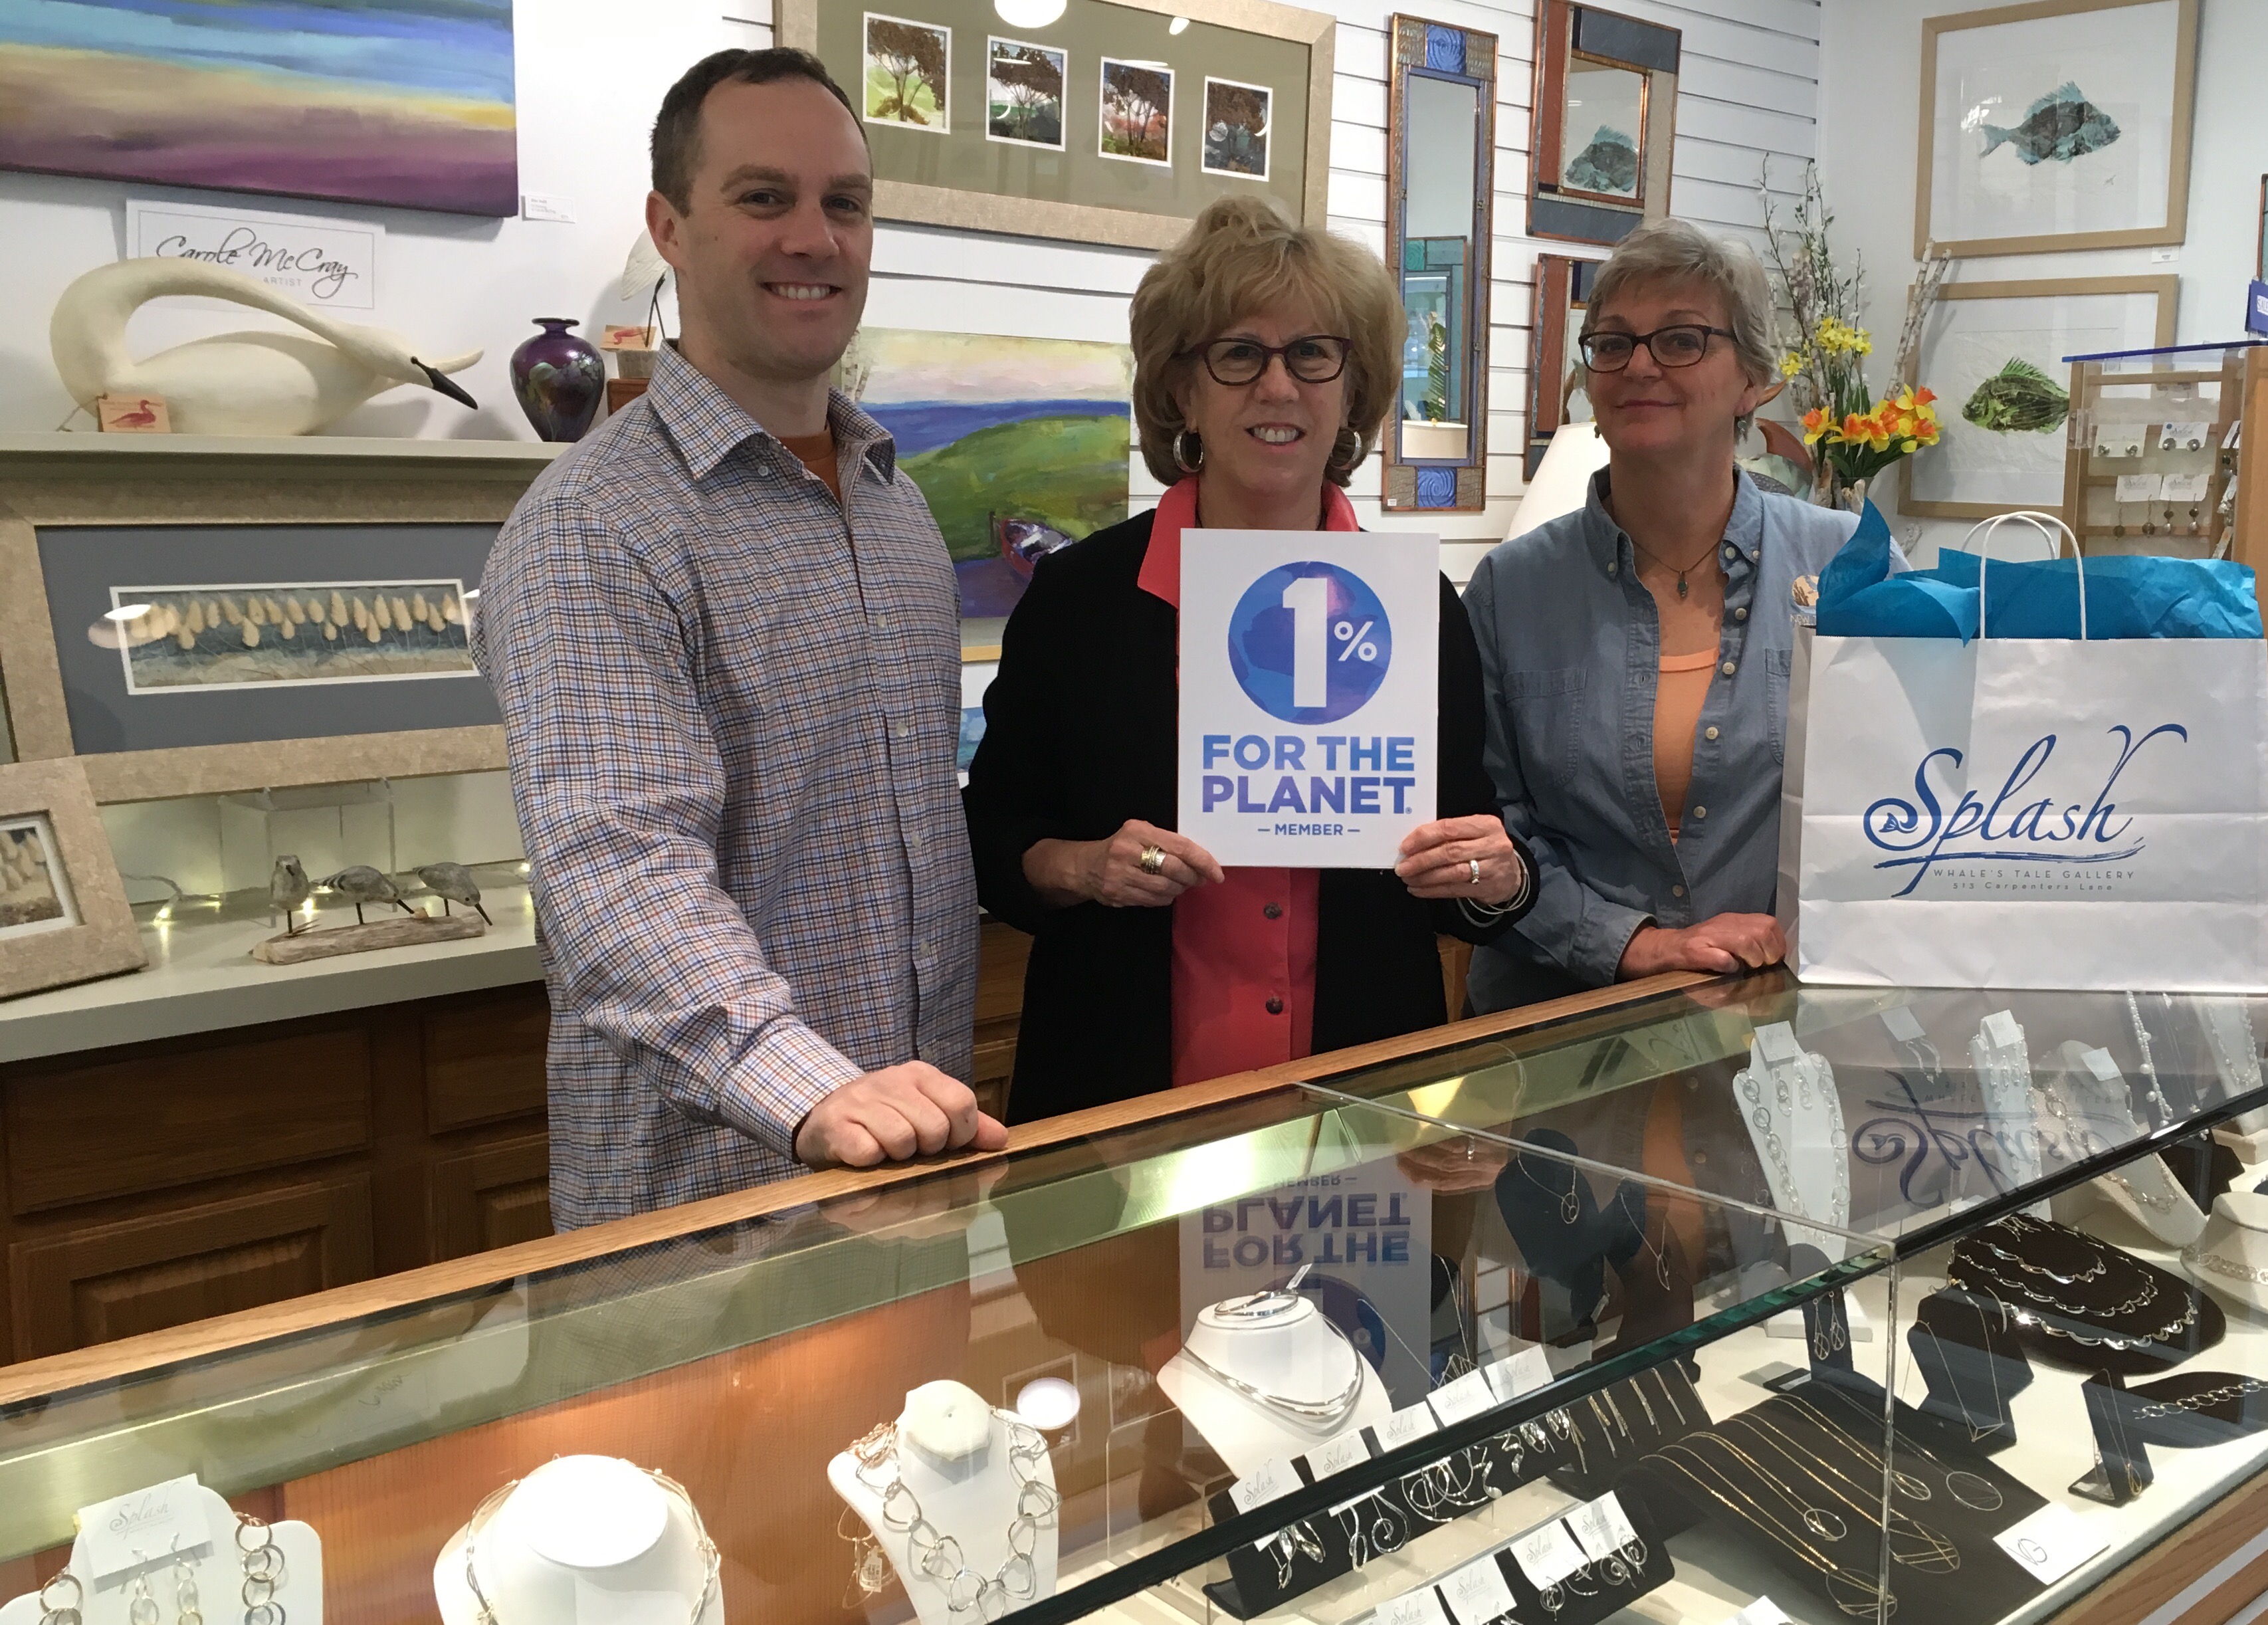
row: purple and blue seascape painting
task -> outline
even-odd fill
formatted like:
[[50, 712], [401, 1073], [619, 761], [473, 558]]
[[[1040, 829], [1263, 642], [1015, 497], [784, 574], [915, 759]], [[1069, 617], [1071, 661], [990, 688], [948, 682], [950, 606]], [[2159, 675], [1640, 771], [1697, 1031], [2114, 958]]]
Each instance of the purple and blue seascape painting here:
[[512, 0], [7, 0], [0, 7], [0, 167], [502, 217], [518, 212]]

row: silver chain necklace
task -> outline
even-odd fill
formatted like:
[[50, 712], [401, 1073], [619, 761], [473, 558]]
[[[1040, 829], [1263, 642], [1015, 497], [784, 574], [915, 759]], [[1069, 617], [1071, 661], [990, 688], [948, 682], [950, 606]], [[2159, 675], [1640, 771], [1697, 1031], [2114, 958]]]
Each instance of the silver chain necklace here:
[[[1044, 1436], [1008, 1412], [995, 1408], [990, 1414], [1006, 1425], [1009, 1468], [1019, 1488], [1007, 1536], [1009, 1555], [990, 1577], [968, 1566], [957, 1537], [940, 1533], [925, 1515], [917, 1494], [905, 1483], [897, 1457], [898, 1425], [895, 1421], [880, 1423], [850, 1446], [855, 1475], [862, 1487], [880, 1498], [878, 1516], [886, 1527], [904, 1535], [917, 1571], [944, 1587], [948, 1613], [993, 1621], [1038, 1594], [1039, 1573], [1035, 1559], [1039, 1529], [1054, 1523], [1059, 1504], [1058, 1493], [1037, 1476], [1038, 1464], [1049, 1455]], [[884, 1582], [863, 1557], [855, 1577], [862, 1590], [877, 1591]]]

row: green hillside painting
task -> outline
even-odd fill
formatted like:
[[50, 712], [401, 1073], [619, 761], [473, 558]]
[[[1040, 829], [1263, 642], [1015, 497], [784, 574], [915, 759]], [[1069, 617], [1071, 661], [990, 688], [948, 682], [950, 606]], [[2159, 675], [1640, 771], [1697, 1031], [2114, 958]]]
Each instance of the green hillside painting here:
[[1122, 344], [892, 329], [862, 330], [846, 365], [845, 381], [865, 410], [894, 435], [901, 464], [924, 491], [954, 562], [965, 633], [987, 642], [1018, 602], [1039, 557], [1126, 517], [1129, 498], [1130, 352]]

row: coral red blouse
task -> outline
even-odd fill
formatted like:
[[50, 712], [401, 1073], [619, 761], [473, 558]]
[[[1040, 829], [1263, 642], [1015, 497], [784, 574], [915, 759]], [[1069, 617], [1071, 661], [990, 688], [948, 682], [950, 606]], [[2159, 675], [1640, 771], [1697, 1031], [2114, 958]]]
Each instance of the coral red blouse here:
[[[1317, 946], [1318, 870], [1230, 867], [1223, 884], [1195, 887], [1174, 903], [1171, 983], [1172, 1082], [1177, 1087], [1311, 1054]], [[1197, 481], [1187, 477], [1161, 497], [1138, 582], [1142, 590], [1179, 609], [1182, 532], [1197, 522]], [[1359, 528], [1352, 506], [1338, 486], [1325, 484], [1322, 529], [1349, 531]]]

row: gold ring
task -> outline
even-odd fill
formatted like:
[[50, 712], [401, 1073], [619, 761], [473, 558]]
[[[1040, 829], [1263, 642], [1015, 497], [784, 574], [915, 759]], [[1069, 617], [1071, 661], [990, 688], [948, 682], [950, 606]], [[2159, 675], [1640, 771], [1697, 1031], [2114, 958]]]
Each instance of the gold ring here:
[[1144, 872], [1153, 875], [1161, 874], [1165, 864], [1166, 854], [1160, 846], [1153, 844], [1143, 847], [1138, 858], [1138, 866]]

